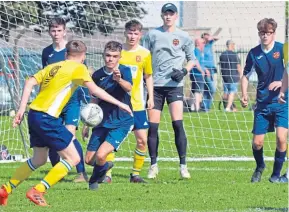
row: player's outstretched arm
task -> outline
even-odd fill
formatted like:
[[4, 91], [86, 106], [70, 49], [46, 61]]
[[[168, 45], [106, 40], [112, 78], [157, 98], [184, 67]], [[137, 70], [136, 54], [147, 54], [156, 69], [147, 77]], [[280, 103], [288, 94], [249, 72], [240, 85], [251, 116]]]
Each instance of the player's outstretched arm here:
[[38, 84], [37, 80], [33, 77], [31, 77], [25, 81], [24, 91], [23, 92], [19, 108], [17, 113], [14, 119], [13, 123], [13, 127], [15, 127], [20, 124], [23, 118], [23, 115], [26, 109], [27, 104], [31, 93], [34, 86]]
[[108, 102], [112, 104], [116, 105], [120, 108], [127, 112], [131, 115], [132, 115], [132, 112], [129, 106], [119, 101], [110, 95], [105, 91], [99, 87], [93, 82], [89, 81], [84, 82], [84, 84], [87, 88], [88, 88], [90, 93], [98, 98]]

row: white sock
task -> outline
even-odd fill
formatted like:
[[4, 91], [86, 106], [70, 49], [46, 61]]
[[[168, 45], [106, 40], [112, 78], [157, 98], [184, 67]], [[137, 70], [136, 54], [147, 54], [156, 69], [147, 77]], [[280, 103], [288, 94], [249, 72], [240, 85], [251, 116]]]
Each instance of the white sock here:
[[180, 168], [183, 169], [183, 168], [187, 168], [187, 165], [185, 164], [180, 164]]

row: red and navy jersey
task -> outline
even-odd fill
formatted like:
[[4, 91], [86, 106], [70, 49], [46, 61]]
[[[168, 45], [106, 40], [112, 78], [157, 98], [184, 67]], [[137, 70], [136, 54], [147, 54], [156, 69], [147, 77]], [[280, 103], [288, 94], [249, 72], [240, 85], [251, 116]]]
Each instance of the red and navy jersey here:
[[280, 42], [275, 42], [273, 48], [269, 52], [265, 53], [262, 49], [261, 44], [255, 47], [250, 50], [247, 56], [246, 63], [243, 74], [248, 78], [255, 71], [258, 77], [257, 94], [256, 101], [259, 103], [270, 103], [278, 101], [278, 96], [280, 89], [275, 90], [277, 91], [269, 90], [268, 86], [275, 81], [281, 81], [283, 74], [284, 70], [283, 57], [283, 44], [279, 43]]

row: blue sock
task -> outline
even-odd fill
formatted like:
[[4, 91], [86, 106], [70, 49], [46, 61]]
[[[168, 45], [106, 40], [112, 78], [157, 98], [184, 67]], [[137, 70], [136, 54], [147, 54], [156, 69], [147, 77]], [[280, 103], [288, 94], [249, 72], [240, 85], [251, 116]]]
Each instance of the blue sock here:
[[252, 147], [253, 153], [256, 163], [257, 168], [265, 168], [265, 166], [263, 154], [263, 147], [259, 150], [255, 150], [254, 147]]
[[93, 172], [90, 178], [89, 183], [93, 183], [99, 181], [99, 179], [103, 177], [107, 171], [108, 167], [108, 162], [104, 163], [106, 164], [100, 166], [100, 165], [95, 164], [94, 167]]
[[49, 158], [51, 163], [53, 167], [59, 162], [60, 162], [60, 157], [57, 152], [58, 151], [56, 151], [53, 149], [49, 149]]
[[276, 148], [275, 154], [274, 163], [272, 176], [278, 176], [279, 178], [280, 174], [280, 173], [282, 169], [283, 164], [285, 160], [286, 155], [286, 151], [282, 152], [281, 152], [277, 149]]
[[73, 141], [77, 151], [78, 152], [80, 157], [80, 161], [76, 166], [77, 173], [81, 173], [85, 172], [84, 158], [83, 153], [82, 147], [78, 140], [76, 139]]

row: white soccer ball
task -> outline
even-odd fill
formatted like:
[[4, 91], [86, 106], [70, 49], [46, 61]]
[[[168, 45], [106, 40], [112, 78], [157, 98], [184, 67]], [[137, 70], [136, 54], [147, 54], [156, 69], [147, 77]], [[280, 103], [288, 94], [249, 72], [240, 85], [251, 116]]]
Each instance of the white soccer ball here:
[[87, 126], [94, 127], [98, 125], [102, 122], [103, 116], [103, 112], [99, 105], [98, 105], [94, 103], [88, 103], [82, 108], [80, 113], [81, 117], [81, 119]]

